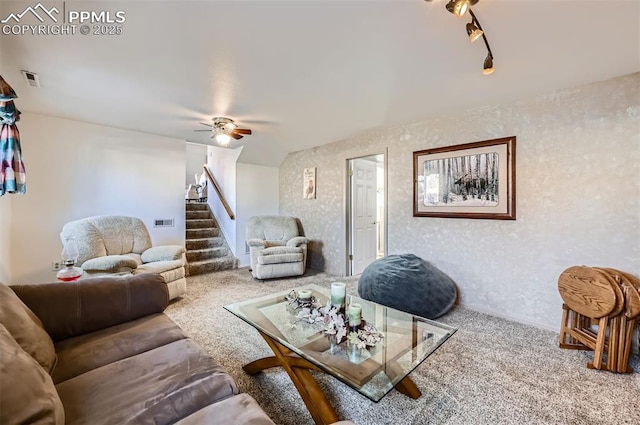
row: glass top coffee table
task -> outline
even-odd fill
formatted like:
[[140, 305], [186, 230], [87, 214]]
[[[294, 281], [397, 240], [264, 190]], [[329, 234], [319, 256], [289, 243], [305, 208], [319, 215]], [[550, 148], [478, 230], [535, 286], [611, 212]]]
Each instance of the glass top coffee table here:
[[[343, 339], [340, 344], [336, 344], [335, 338], [325, 334], [323, 323], [311, 323], [298, 319], [287, 298], [291, 290], [224, 306], [224, 308], [257, 329], [273, 351], [275, 356], [258, 359], [244, 366], [244, 370], [251, 376], [271, 367], [283, 367], [290, 377], [305, 403], [316, 424], [330, 424], [340, 419], [309, 371], [313, 370], [328, 373], [375, 402], [381, 399], [394, 388], [413, 399], [421, 395], [420, 391], [409, 377], [410, 373], [451, 336], [457, 329], [446, 325], [355, 297], [346, 297], [362, 305], [362, 320], [373, 325], [385, 336], [375, 346], [361, 349]], [[330, 290], [316, 285], [305, 285], [294, 290], [309, 290], [320, 303], [325, 304], [330, 297]]]

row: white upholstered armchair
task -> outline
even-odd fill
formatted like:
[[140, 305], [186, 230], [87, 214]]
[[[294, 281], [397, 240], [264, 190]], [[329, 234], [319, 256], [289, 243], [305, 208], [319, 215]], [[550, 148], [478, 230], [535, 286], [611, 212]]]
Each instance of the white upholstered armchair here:
[[246, 229], [247, 243], [250, 249], [251, 271], [254, 278], [259, 279], [265, 279], [290, 276], [298, 276], [304, 274], [305, 270], [307, 251], [307, 238], [300, 235], [295, 218], [283, 216], [254, 216], [249, 219]]
[[74, 237], [79, 253], [78, 261], [76, 265], [82, 268], [86, 278], [101, 275], [155, 273], [161, 275], [168, 287], [170, 299], [176, 298], [186, 292], [185, 266], [185, 248], [178, 245], [152, 246], [150, 235], [144, 223], [139, 218], [122, 216], [94, 216], [70, 222], [64, 225], [60, 236], [63, 242], [70, 236]]

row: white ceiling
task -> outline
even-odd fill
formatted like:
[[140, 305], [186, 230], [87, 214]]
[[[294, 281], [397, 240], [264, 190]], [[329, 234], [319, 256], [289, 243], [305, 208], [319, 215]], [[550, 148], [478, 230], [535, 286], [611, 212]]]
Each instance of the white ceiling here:
[[[400, 124], [458, 110], [499, 103], [640, 71], [640, 0], [481, 0], [473, 9], [484, 28], [495, 58], [496, 73], [486, 76], [481, 73], [486, 50], [481, 40], [470, 45], [464, 28], [468, 18], [459, 19], [445, 10], [446, 1], [402, 0], [256, 0], [208, 1], [65, 1], [65, 10], [125, 11], [122, 35], [0, 35], [0, 72], [18, 93], [17, 107], [23, 110], [178, 138], [197, 143], [211, 143], [208, 133], [192, 131], [203, 127], [197, 123], [219, 115], [231, 117], [255, 133], [230, 146], [244, 145], [242, 162], [278, 166], [287, 153], [337, 141], [373, 127]], [[1, 19], [38, 1], [1, 1]], [[39, 73], [42, 88], [29, 88], [20, 74], [21, 68]], [[45, 6], [62, 5], [62, 1], [44, 1]]]

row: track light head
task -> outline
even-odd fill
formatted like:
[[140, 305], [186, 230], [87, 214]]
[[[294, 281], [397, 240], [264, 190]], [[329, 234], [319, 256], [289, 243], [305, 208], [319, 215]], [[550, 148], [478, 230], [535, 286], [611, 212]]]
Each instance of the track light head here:
[[484, 65], [483, 74], [486, 75], [492, 74], [495, 70], [493, 66], [493, 59], [491, 54], [488, 54], [486, 58], [485, 57]]
[[473, 22], [469, 22], [471, 23], [467, 23], [466, 28], [467, 33], [472, 44], [474, 42], [483, 35], [483, 31], [478, 28]]
[[466, 13], [469, 8], [469, 0], [450, 0], [445, 7], [447, 11], [461, 18]]

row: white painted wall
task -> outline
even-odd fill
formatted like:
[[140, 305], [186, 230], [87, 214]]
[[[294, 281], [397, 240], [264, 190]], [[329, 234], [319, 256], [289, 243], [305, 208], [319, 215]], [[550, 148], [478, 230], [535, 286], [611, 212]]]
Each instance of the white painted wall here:
[[[474, 309], [555, 330], [559, 327], [562, 302], [557, 290], [557, 278], [563, 270], [574, 265], [608, 266], [640, 275], [640, 100], [640, 72], [606, 81], [542, 95], [506, 105], [492, 106], [431, 118], [413, 124], [375, 129], [339, 142], [290, 154], [280, 167], [280, 212], [300, 218], [312, 243], [313, 264], [324, 264], [324, 271], [344, 275], [346, 256], [345, 207], [346, 159], [388, 149], [388, 254], [413, 253], [432, 263], [453, 278], [459, 286], [462, 304]], [[517, 221], [413, 217], [413, 151], [504, 137], [517, 136], [516, 165]], [[317, 200], [303, 200], [300, 194], [303, 168], [317, 167]]]
[[[222, 193], [234, 214], [237, 214], [237, 205], [236, 162], [243, 148], [230, 149], [213, 146], [208, 146], [207, 164], [213, 176], [221, 189]], [[230, 218], [212, 185], [208, 186], [208, 203], [218, 223], [220, 229], [234, 255], [236, 255], [236, 225], [235, 220]]]
[[196, 172], [200, 176], [203, 171], [203, 164], [207, 163], [207, 145], [198, 144], [186, 142], [186, 163], [185, 188], [192, 184], [196, 184], [195, 177]]
[[[147, 226], [154, 244], [173, 244], [184, 245], [185, 233], [184, 190], [185, 162], [185, 141], [47, 116], [33, 113], [22, 113], [20, 128], [27, 178], [27, 195], [12, 198], [9, 212], [11, 231], [9, 246], [11, 253], [11, 268], [8, 280], [11, 284], [48, 282], [55, 280], [55, 272], [51, 271], [51, 262], [59, 259], [62, 246], [58, 235], [65, 222], [93, 215], [127, 215], [139, 217]], [[175, 227], [153, 228], [155, 218], [175, 219]]]
[[11, 255], [10, 243], [11, 237], [11, 212], [12, 198], [15, 196], [25, 196], [23, 195], [18, 195], [4, 194], [0, 199], [0, 282], [8, 284], [10, 280], [11, 270], [10, 271], [12, 258]]
[[279, 168], [241, 163], [237, 163], [237, 202], [238, 208], [236, 220], [236, 243], [235, 254], [239, 261], [239, 267], [250, 266], [250, 258], [245, 248], [246, 234], [246, 225], [249, 218], [258, 215], [279, 215]]

